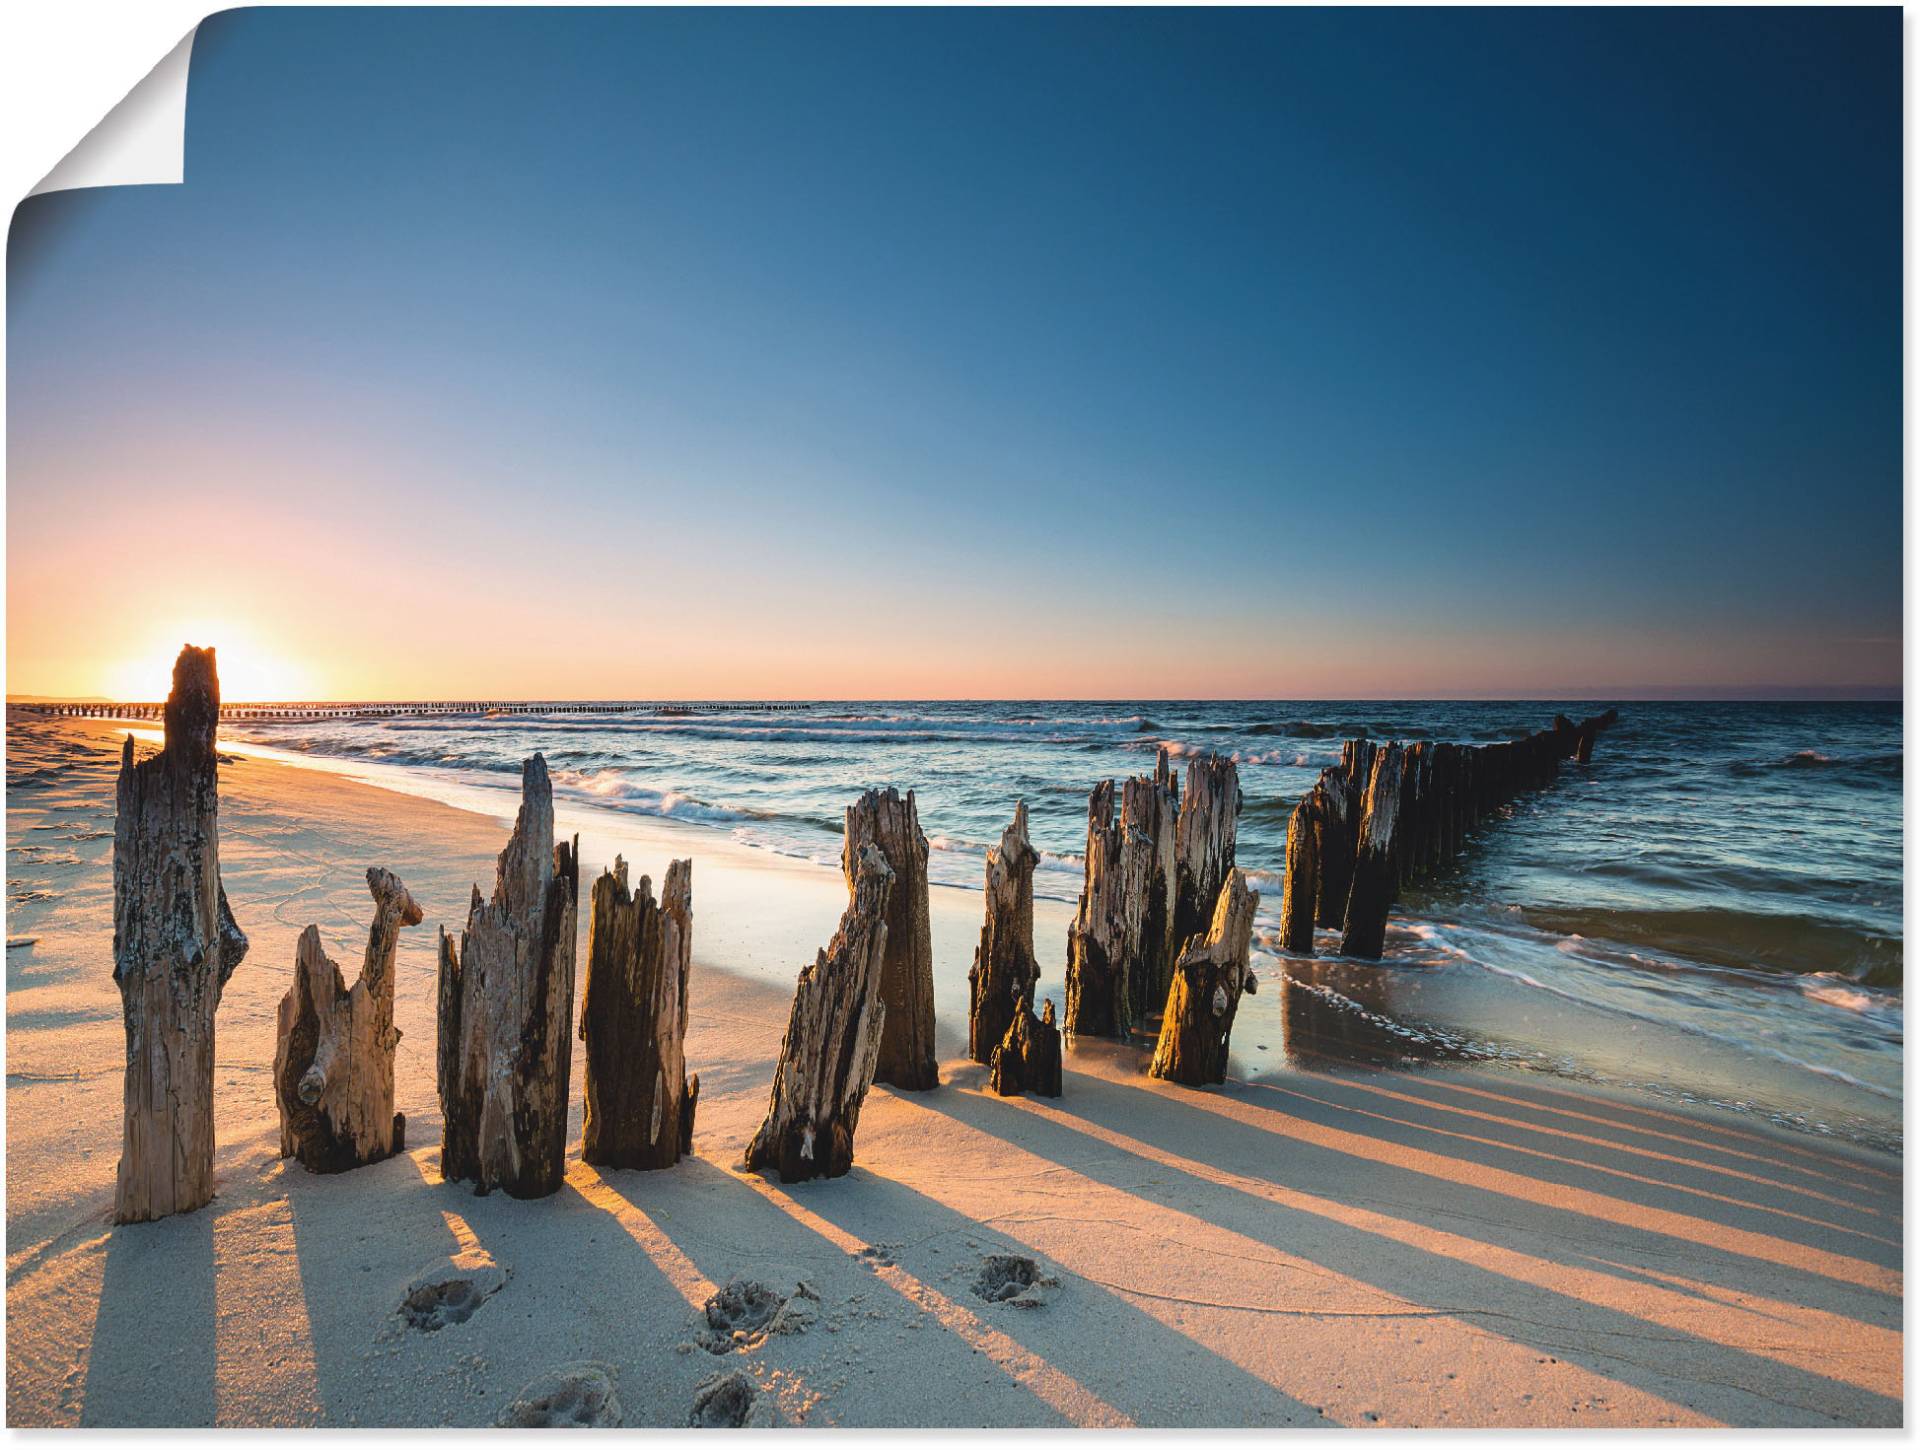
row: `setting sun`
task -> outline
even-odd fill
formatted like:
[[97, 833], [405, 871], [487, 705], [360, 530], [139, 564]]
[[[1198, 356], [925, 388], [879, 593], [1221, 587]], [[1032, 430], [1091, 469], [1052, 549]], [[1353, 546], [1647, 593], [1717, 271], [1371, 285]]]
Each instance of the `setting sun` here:
[[226, 623], [202, 621], [171, 624], [151, 634], [140, 652], [109, 667], [104, 681], [108, 695], [122, 701], [161, 701], [170, 689], [172, 665], [183, 643], [216, 647], [222, 700], [235, 703], [313, 699], [311, 675], [266, 647], [245, 628]]

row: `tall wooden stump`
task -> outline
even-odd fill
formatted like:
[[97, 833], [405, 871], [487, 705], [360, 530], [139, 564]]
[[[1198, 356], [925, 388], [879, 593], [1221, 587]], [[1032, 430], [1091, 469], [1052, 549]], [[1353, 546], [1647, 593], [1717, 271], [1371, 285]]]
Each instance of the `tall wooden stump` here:
[[1179, 807], [1176, 834], [1176, 883], [1172, 939], [1182, 947], [1192, 936], [1207, 931], [1218, 895], [1234, 865], [1238, 814], [1240, 799], [1236, 767], [1231, 758], [1210, 753], [1188, 761], [1185, 791]]
[[1113, 814], [1114, 782], [1104, 781], [1090, 794], [1084, 884], [1075, 919], [1070, 928], [1066, 992], [1066, 1026], [1069, 1034], [1126, 1037], [1153, 1007], [1163, 1001], [1171, 965], [1178, 807], [1168, 754], [1160, 750], [1154, 775], [1134, 777], [1124, 783], [1118, 821]]
[[132, 736], [125, 741], [117, 785], [114, 868], [114, 979], [122, 995], [126, 1048], [123, 1143], [116, 1185], [115, 1222], [139, 1222], [199, 1208], [213, 1198], [213, 1107], [214, 1016], [225, 985], [249, 946], [231, 913], [219, 875], [215, 735], [220, 697], [214, 650], [187, 647], [178, 656], [164, 713], [165, 744], [160, 752], [136, 764]]
[[1362, 817], [1342, 946], [1344, 955], [1376, 959], [1382, 954], [1387, 916], [1394, 898], [1397, 881], [1395, 837], [1402, 795], [1402, 748], [1389, 743], [1375, 754]]
[[842, 865], [851, 892], [860, 849], [870, 844], [878, 847], [895, 875], [888, 911], [886, 960], [881, 987], [886, 1011], [876, 1080], [911, 1091], [938, 1086], [927, 868], [929, 846], [919, 824], [914, 793], [909, 791], [903, 800], [896, 789], [868, 790], [847, 810]]
[[[1173, 777], [1169, 752], [1163, 747], [1158, 750], [1154, 775], [1130, 778], [1123, 789], [1121, 817], [1125, 833], [1124, 852], [1130, 857], [1125, 873], [1129, 879], [1145, 879], [1145, 904], [1141, 912], [1132, 997], [1143, 1015], [1165, 1000], [1177, 946], [1174, 921], [1177, 880], [1179, 793]], [[1145, 864], [1136, 864], [1131, 857], [1145, 857]]]
[[591, 892], [587, 966], [579, 1028], [586, 1055], [582, 1158], [590, 1164], [617, 1168], [652, 1169], [670, 1167], [690, 1150], [700, 1080], [686, 1076], [684, 1046], [692, 954], [691, 860], [671, 861], [656, 906], [649, 877], [641, 876], [637, 891], [629, 892], [627, 864], [617, 855], [612, 869], [596, 879]]
[[1025, 803], [1020, 801], [999, 845], [988, 850], [985, 872], [985, 913], [980, 943], [970, 972], [969, 1055], [974, 1061], [990, 1065], [993, 1051], [1004, 1041], [1018, 1011], [1031, 1009], [1039, 971], [1033, 948], [1032, 884], [1038, 854], [1030, 843]]
[[1130, 1031], [1138, 1011], [1133, 989], [1133, 956], [1139, 944], [1145, 903], [1145, 883], [1131, 878], [1126, 867], [1142, 859], [1137, 852], [1132, 863], [1125, 849], [1126, 826], [1114, 816], [1114, 781], [1108, 779], [1097, 784], [1089, 799], [1084, 885], [1069, 933], [1066, 979], [1066, 1026], [1075, 1035], [1124, 1036]]
[[281, 1127], [281, 1157], [295, 1157], [312, 1172], [334, 1173], [377, 1162], [405, 1148], [405, 1115], [395, 1112], [394, 1053], [401, 1034], [393, 1025], [394, 965], [401, 928], [421, 923], [423, 911], [396, 875], [378, 867], [367, 870], [367, 883], [376, 906], [359, 979], [349, 992], [339, 967], [325, 955], [317, 925], [308, 925], [296, 944], [295, 981], [279, 1005], [274, 1077]]
[[1230, 1033], [1241, 997], [1257, 989], [1249, 964], [1251, 927], [1260, 896], [1247, 887], [1244, 871], [1232, 869], [1218, 896], [1206, 936], [1190, 938], [1177, 962], [1150, 1070], [1150, 1075], [1195, 1087], [1225, 1081]]
[[828, 948], [800, 974], [775, 1076], [768, 1114], [745, 1153], [748, 1170], [776, 1169], [784, 1182], [844, 1175], [851, 1167], [858, 1116], [877, 1064], [887, 1010], [881, 992], [888, 929], [885, 918], [895, 875], [880, 850], [867, 845], [857, 858], [849, 905]]
[[493, 899], [484, 902], [476, 885], [458, 948], [442, 928], [439, 946], [438, 1019], [438, 1083], [445, 1127], [441, 1169], [445, 1180], [472, 1180], [481, 1194], [499, 1188], [520, 1199], [556, 1193], [563, 1179], [571, 1057], [578, 877], [577, 841], [555, 843], [550, 781], [544, 757], [536, 753], [523, 767], [523, 799], [512, 835], [498, 862]]
[[1297, 802], [1289, 820], [1285, 862], [1280, 933], [1282, 949], [1292, 953], [1311, 956], [1314, 949], [1314, 931], [1321, 871], [1320, 851], [1322, 818], [1329, 808], [1325, 793], [1318, 784]]
[[[1317, 787], [1322, 794], [1324, 808], [1315, 816], [1315, 856], [1319, 867], [1315, 895], [1314, 922], [1318, 927], [1337, 928], [1343, 924], [1350, 886], [1361, 800], [1364, 793], [1365, 775], [1356, 776], [1344, 765], [1323, 770]], [[1348, 742], [1348, 747], [1369, 742]], [[1357, 757], [1352, 770], [1359, 769]]]

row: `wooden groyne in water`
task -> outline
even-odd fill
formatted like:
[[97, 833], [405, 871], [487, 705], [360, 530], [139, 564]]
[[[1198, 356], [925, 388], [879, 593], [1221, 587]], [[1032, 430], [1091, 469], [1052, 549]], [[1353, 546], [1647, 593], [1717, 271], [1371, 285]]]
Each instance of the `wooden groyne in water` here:
[[[541, 701], [423, 701], [384, 703], [287, 703], [220, 706], [221, 721], [304, 721], [414, 717], [477, 716], [646, 715], [677, 717], [745, 713], [766, 714], [800, 712], [815, 708], [813, 702], [702, 702], [698, 703]], [[10, 707], [40, 716], [124, 720], [161, 720], [165, 702], [90, 703], [19, 703]]]
[[1617, 709], [1577, 723], [1558, 715], [1550, 728], [1518, 740], [1476, 746], [1418, 741], [1411, 744], [1354, 739], [1344, 742], [1341, 765], [1327, 767], [1314, 787], [1297, 803], [1289, 823], [1281, 928], [1282, 948], [1295, 954], [1312, 955], [1315, 927], [1341, 929], [1343, 955], [1378, 959], [1383, 951], [1387, 916], [1400, 887], [1416, 884], [1459, 853], [1466, 833], [1523, 793], [1553, 783], [1564, 760], [1590, 761], [1596, 734], [1618, 721]]

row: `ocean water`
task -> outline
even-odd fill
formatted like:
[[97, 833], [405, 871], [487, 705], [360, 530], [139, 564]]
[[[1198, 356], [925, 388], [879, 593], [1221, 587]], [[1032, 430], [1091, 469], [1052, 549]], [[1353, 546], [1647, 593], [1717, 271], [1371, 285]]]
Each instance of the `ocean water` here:
[[1238, 763], [1244, 800], [1237, 858], [1263, 896], [1256, 932], [1256, 970], [1274, 985], [1235, 1032], [1245, 1071], [1297, 1071], [1325, 1060], [1497, 1062], [1699, 1102], [1886, 1147], [1900, 1146], [1902, 1074], [1902, 720], [1900, 704], [1627, 702], [1587, 768], [1568, 763], [1557, 785], [1522, 800], [1477, 833], [1456, 865], [1399, 903], [1382, 964], [1344, 962], [1327, 934], [1315, 959], [1279, 955], [1276, 932], [1288, 812], [1347, 736], [1492, 742], [1605, 708], [1588, 702], [834, 703], [773, 713], [731, 710], [227, 724], [224, 736], [289, 750], [403, 767], [426, 787], [513, 782], [525, 755], [545, 752], [558, 794], [608, 808], [697, 824], [764, 851], [836, 865], [844, 806], [869, 785], [916, 790], [935, 884], [978, 890], [986, 850], [1024, 798], [1042, 860], [1035, 892], [1071, 903], [1082, 885], [1087, 793], [1099, 779], [1152, 771], [1155, 750], [1227, 753]]

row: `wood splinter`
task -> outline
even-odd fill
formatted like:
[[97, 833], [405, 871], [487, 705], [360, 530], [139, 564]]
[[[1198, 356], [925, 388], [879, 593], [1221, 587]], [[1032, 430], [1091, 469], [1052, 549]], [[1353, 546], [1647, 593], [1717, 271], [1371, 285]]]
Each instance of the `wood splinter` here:
[[297, 941], [294, 984], [279, 1003], [274, 1078], [280, 1120], [282, 1157], [295, 1157], [313, 1173], [336, 1173], [380, 1161], [405, 1148], [405, 1115], [394, 1111], [394, 1052], [402, 1034], [393, 1026], [394, 966], [401, 927], [420, 924], [423, 911], [396, 875], [376, 866], [365, 873], [375, 906], [360, 977], [349, 992], [339, 966], [325, 955], [318, 927], [310, 924]]

